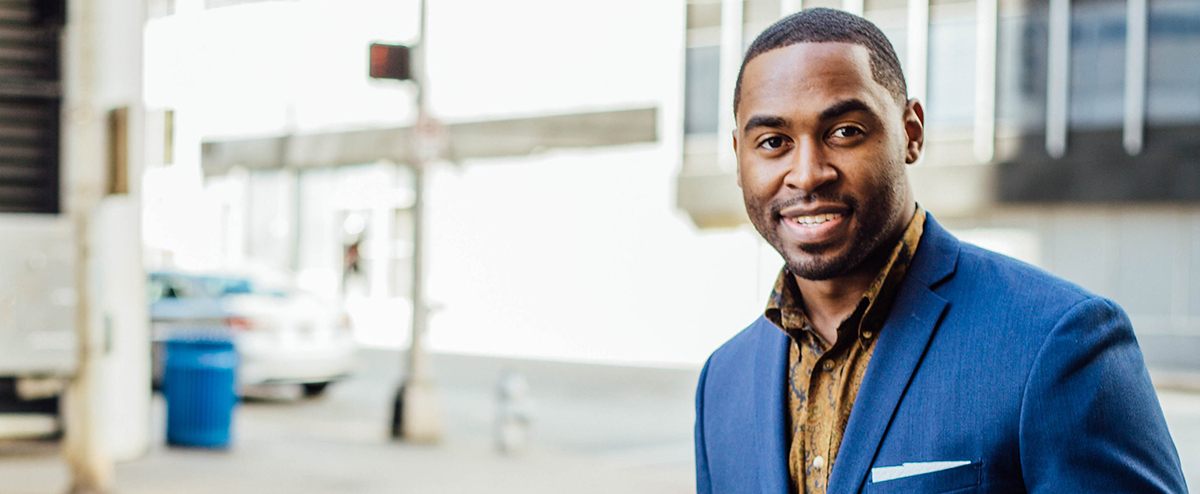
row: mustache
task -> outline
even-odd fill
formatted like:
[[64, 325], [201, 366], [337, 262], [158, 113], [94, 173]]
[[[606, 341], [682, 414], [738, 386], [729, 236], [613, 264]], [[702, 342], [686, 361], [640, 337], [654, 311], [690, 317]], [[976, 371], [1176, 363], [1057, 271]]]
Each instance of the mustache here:
[[769, 211], [773, 218], [777, 219], [782, 217], [782, 210], [798, 205], [815, 203], [834, 204], [840, 204], [845, 206], [851, 210], [856, 210], [859, 204], [858, 200], [851, 196], [839, 194], [819, 193], [802, 193], [795, 196], [772, 201], [769, 206]]

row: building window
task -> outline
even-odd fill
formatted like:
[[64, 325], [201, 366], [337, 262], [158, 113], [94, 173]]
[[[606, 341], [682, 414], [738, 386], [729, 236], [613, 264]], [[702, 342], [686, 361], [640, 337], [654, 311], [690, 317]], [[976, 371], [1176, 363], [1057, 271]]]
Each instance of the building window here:
[[878, 26], [891, 43], [905, 74], [911, 78], [907, 64], [907, 51], [908, 15], [907, 6], [908, 0], [865, 0], [864, 5], [864, 17]]
[[743, 11], [743, 51], [745, 51], [757, 36], [775, 22], [782, 18], [782, 5], [781, 0], [745, 0]]
[[0, 3], [0, 116], [0, 212], [55, 213], [59, 211], [59, 115], [61, 103], [59, 56], [59, 37], [63, 20], [63, 2], [49, 0], [15, 0]]
[[718, 127], [718, 111], [733, 111], [727, 108], [718, 108], [719, 94], [720, 46], [688, 47], [686, 57], [686, 77], [684, 118], [685, 134], [716, 134]]
[[975, 108], [975, 78], [976, 38], [975, 1], [935, 1], [930, 5], [928, 93], [927, 122], [932, 129], [971, 128], [974, 122]]
[[1029, 3], [1010, 1], [1000, 3], [998, 26], [997, 53], [997, 127], [1002, 135], [1044, 133], [1046, 112], [1046, 89], [1048, 54], [1048, 11], [1046, 2]]
[[1149, 3], [1147, 105], [1147, 121], [1152, 124], [1200, 123], [1200, 64], [1195, 62], [1200, 51], [1200, 2], [1193, 0], [1154, 0]]
[[1087, 2], [1074, 2], [1071, 10], [1070, 65], [1068, 100], [1069, 107], [1068, 118], [1072, 129], [1118, 128], [1122, 125], [1124, 112], [1124, 74], [1126, 46], [1125, 0], [1094, 0]]

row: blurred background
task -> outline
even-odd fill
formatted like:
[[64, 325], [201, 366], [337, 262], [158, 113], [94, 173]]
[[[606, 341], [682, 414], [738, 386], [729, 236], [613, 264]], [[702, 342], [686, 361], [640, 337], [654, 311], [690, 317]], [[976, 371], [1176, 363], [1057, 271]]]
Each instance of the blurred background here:
[[[1115, 300], [1130, 312], [1191, 485], [1200, 485], [1200, 63], [1200, 4], [1194, 0], [545, 0], [4, 0], [0, 2], [0, 382], [0, 493], [106, 492], [692, 492], [692, 387], [707, 354], [759, 315], [782, 261], [748, 224], [733, 176], [731, 93], [743, 50], [764, 27], [798, 8], [825, 6], [861, 13], [885, 30], [903, 63], [911, 95], [927, 103], [928, 152], [910, 176], [921, 204], [961, 238], [1038, 265]], [[201, 398], [196, 414], [218, 417], [215, 445], [183, 437], [213, 424], [182, 414], [186, 388]], [[230, 388], [241, 397], [233, 406], [212, 404]], [[229, 350], [204, 350], [196, 341], [231, 343]]]

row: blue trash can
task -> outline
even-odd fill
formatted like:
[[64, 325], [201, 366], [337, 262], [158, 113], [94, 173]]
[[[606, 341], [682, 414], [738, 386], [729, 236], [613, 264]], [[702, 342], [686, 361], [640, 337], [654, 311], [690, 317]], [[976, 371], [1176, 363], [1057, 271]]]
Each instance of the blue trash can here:
[[167, 443], [171, 445], [211, 448], [227, 448], [231, 441], [232, 415], [237, 402], [236, 389], [236, 372], [238, 358], [233, 342], [227, 338], [204, 337], [172, 338], [166, 342], [166, 357], [163, 380], [163, 391], [166, 402], [167, 425], [166, 430]]

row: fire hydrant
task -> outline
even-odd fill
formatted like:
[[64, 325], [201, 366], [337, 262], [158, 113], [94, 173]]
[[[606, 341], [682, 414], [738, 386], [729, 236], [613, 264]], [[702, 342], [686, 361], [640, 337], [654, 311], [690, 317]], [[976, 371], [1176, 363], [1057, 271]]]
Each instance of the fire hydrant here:
[[528, 432], [532, 417], [532, 407], [529, 384], [522, 374], [510, 370], [503, 373], [497, 384], [496, 447], [503, 454], [514, 454], [526, 448], [528, 441]]

